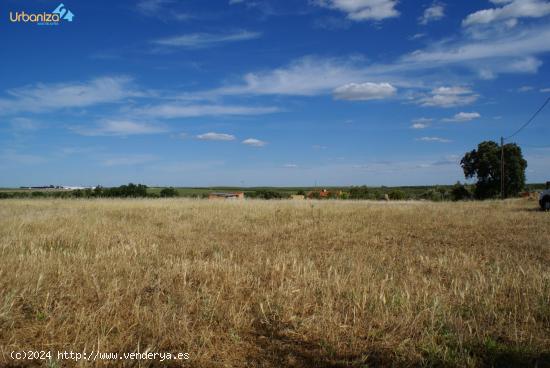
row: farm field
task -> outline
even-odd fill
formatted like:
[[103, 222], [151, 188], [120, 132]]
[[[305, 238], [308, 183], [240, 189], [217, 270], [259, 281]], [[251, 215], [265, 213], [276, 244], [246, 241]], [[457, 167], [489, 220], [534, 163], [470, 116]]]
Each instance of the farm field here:
[[[490, 366], [550, 366], [550, 214], [538, 211], [536, 201], [520, 200], [451, 203], [342, 201], [214, 201], [183, 199], [11, 200], [0, 201], [0, 366], [16, 367], [31, 366], [56, 367], [85, 366], [82, 361], [13, 361], [8, 352], [35, 349], [116, 352], [188, 352], [190, 358], [184, 362], [125, 361], [126, 366], [157, 367], [317, 367], [432, 366], [467, 367]], [[86, 366], [120, 366], [119, 361], [95, 361]]]

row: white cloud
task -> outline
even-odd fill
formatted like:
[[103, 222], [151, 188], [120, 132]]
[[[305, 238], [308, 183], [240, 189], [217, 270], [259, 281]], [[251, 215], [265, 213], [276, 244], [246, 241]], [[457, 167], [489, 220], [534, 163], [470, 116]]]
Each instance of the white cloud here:
[[102, 77], [93, 79], [87, 82], [83, 82], [48, 84], [39, 83], [34, 85], [27, 86], [8, 90], [7, 93], [11, 98], [0, 98], [0, 112], [9, 113], [24, 111], [37, 112], [55, 110], [66, 108], [85, 107], [100, 104], [117, 102], [130, 97], [142, 96], [143, 94], [133, 89], [131, 85], [131, 79], [127, 77]]
[[475, 62], [482, 60], [494, 60], [503, 59], [491, 64], [498, 67], [502, 62], [506, 62], [513, 57], [512, 62], [523, 61], [530, 65], [536, 64], [536, 59], [526, 59], [526, 55], [529, 56], [550, 51], [550, 43], [546, 41], [550, 38], [550, 27], [541, 27], [531, 28], [519, 31], [508, 32], [480, 40], [465, 40], [453, 43], [449, 42], [437, 43], [433, 46], [424, 50], [418, 50], [405, 56], [400, 60], [404, 67], [413, 68], [434, 68], [443, 65], [456, 63]]
[[243, 41], [260, 38], [262, 34], [260, 32], [242, 31], [238, 31], [238, 32], [214, 34], [210, 33], [194, 33], [164, 38], [152, 41], [153, 44], [166, 47], [185, 48], [189, 49], [196, 48], [201, 48], [217, 46], [224, 43]]
[[504, 72], [530, 73], [536, 73], [540, 67], [543, 63], [538, 59], [534, 57], [524, 57], [526, 58], [517, 59], [509, 63], [504, 67]]
[[435, 21], [440, 19], [444, 17], [445, 15], [445, 7], [442, 3], [434, 2], [431, 6], [426, 9], [425, 10], [423, 14], [419, 19], [420, 24], [426, 25], [427, 24], [432, 21]]
[[388, 83], [375, 83], [368, 82], [364, 83], [350, 83], [337, 88], [333, 92], [334, 98], [341, 100], [351, 100], [362, 101], [387, 98], [393, 96], [397, 91], [395, 87]]
[[305, 57], [291, 63], [286, 67], [255, 73], [248, 73], [243, 78], [244, 84], [224, 87], [210, 92], [214, 94], [230, 95], [243, 94], [272, 94], [306, 96], [311, 96], [328, 92], [339, 86], [361, 79], [366, 75], [366, 71], [356, 65], [355, 60], [333, 59], [323, 59], [312, 57]]
[[149, 117], [167, 119], [182, 118], [206, 116], [233, 116], [260, 115], [274, 113], [280, 111], [280, 109], [273, 107], [255, 107], [232, 105], [184, 105], [169, 103], [165, 104], [155, 105], [134, 110], [133, 112], [138, 115], [144, 115]]
[[425, 95], [419, 98], [416, 102], [422, 106], [435, 107], [446, 107], [444, 108], [466, 105], [470, 104], [476, 101], [479, 96], [475, 94], [468, 88], [457, 86], [453, 87], [439, 87], [432, 90], [429, 95]]
[[267, 142], [257, 139], [253, 138], [249, 138], [244, 140], [243, 139], [242, 144], [243, 144], [255, 147], [262, 147], [266, 145], [267, 143]]
[[166, 128], [160, 126], [142, 122], [120, 119], [122, 120], [104, 120], [99, 122], [97, 126], [92, 128], [80, 127], [73, 128], [73, 130], [82, 135], [93, 136], [126, 136], [131, 135], [154, 134], [166, 132]]
[[524, 92], [528, 92], [534, 90], [534, 87], [530, 86], [523, 86], [519, 88], [518, 87], [517, 91], [522, 93]]
[[442, 119], [444, 120], [442, 121], [451, 122], [464, 122], [471, 121], [477, 119], [478, 119], [482, 116], [479, 113], [475, 112], [460, 112], [456, 114], [451, 118]]
[[412, 129], [424, 129], [428, 127], [429, 127], [429, 125], [424, 123], [413, 123], [411, 126]]
[[399, 12], [395, 8], [397, 4], [397, 0], [318, 0], [314, 2], [319, 6], [330, 8], [346, 13], [348, 18], [355, 21], [360, 21], [371, 20], [378, 21], [399, 16]]
[[298, 168], [298, 165], [297, 164], [289, 163], [288, 164], [284, 164], [283, 167], [286, 168], [292, 168], [290, 169]]
[[232, 141], [236, 139], [234, 135], [222, 133], [221, 133], [210, 132], [202, 134], [196, 136], [199, 140], [218, 141]]
[[431, 142], [448, 143], [452, 141], [450, 140], [438, 137], [429, 137], [425, 136], [427, 137], [423, 137], [416, 139], [419, 141], [427, 142]]
[[550, 93], [550, 88], [544, 88], [539, 90], [541, 91], [539, 92], [544, 93]]
[[430, 118], [426, 118], [422, 117], [423, 118], [419, 118], [412, 120], [413, 125], [412, 123], [411, 128], [413, 129], [424, 129], [430, 126], [430, 123], [434, 120]]
[[463, 26], [470, 26], [482, 24], [487, 24], [499, 21], [508, 21], [510, 26], [514, 26], [519, 18], [539, 18], [550, 14], [550, 3], [543, 0], [494, 0], [492, 2], [497, 5], [504, 5], [501, 7], [486, 9], [475, 12], [467, 16], [463, 22]]

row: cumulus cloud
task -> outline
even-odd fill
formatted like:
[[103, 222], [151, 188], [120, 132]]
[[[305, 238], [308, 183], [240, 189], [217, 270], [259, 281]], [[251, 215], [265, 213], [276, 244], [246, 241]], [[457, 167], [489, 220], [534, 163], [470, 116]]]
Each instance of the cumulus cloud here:
[[492, 0], [490, 1], [496, 5], [502, 5], [502, 6], [494, 8], [480, 10], [469, 15], [463, 21], [463, 26], [470, 26], [482, 24], [487, 24], [499, 21], [507, 21], [510, 26], [514, 26], [519, 18], [539, 18], [550, 14], [550, 3], [543, 0]]
[[242, 141], [242, 144], [248, 145], [254, 147], [262, 147], [266, 145], [267, 143], [267, 142], [257, 139], [253, 138], [249, 138]]
[[452, 87], [439, 87], [432, 90], [429, 95], [425, 95], [418, 99], [416, 102], [422, 106], [435, 107], [442, 107], [446, 108], [471, 104], [477, 100], [479, 96], [473, 92], [468, 88], [457, 86]]
[[413, 123], [411, 126], [412, 129], [424, 129], [430, 126], [430, 123], [434, 120], [430, 118], [417, 118], [419, 119], [415, 119], [411, 122]]
[[429, 23], [430, 22], [435, 21], [441, 19], [445, 16], [445, 7], [442, 3], [434, 2], [431, 6], [426, 9], [425, 10], [423, 14], [419, 19], [420, 24], [425, 25]]
[[346, 13], [348, 18], [354, 21], [362, 21], [371, 20], [378, 21], [399, 16], [400, 12], [396, 10], [397, 0], [318, 0], [314, 2], [319, 6], [337, 10]]
[[194, 33], [164, 38], [152, 41], [152, 43], [159, 46], [188, 49], [197, 48], [203, 48], [217, 46], [226, 43], [250, 40], [260, 38], [262, 34], [259, 32], [254, 32], [243, 30], [238, 32], [222, 33], [217, 34], [207, 33]]
[[229, 134], [212, 132], [208, 132], [203, 134], [197, 135], [197, 139], [201, 140], [214, 141], [232, 141], [236, 139], [237, 138], [233, 135]]
[[460, 112], [456, 114], [451, 118], [442, 119], [444, 120], [442, 121], [451, 122], [465, 122], [474, 120], [480, 118], [481, 116], [479, 113], [475, 112]]
[[387, 98], [393, 96], [397, 91], [395, 87], [388, 83], [375, 83], [368, 82], [364, 83], [350, 83], [337, 88], [333, 92], [334, 98], [341, 100], [351, 100], [362, 101]]

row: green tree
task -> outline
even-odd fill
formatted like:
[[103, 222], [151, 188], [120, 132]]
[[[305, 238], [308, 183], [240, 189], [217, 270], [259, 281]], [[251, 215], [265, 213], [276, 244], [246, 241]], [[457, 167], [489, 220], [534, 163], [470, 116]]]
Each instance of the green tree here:
[[470, 192], [468, 190], [464, 185], [459, 182], [457, 182], [452, 188], [450, 193], [452, 201], [457, 201], [469, 199], [471, 196]]
[[368, 199], [370, 198], [370, 194], [369, 190], [367, 186], [358, 186], [354, 187], [351, 187], [349, 191], [349, 198], [352, 199]]
[[167, 198], [172, 197], [176, 197], [178, 196], [178, 192], [175, 188], [171, 187], [167, 188], [163, 188], [160, 192], [160, 197]]
[[403, 200], [406, 198], [406, 194], [401, 190], [399, 190], [395, 189], [397, 190], [392, 190], [388, 195], [391, 200]]
[[[474, 192], [475, 197], [479, 199], [484, 199], [497, 197], [500, 193], [501, 173], [501, 149], [499, 145], [492, 141], [484, 141], [478, 145], [478, 148], [466, 153], [461, 162], [465, 177], [477, 179]], [[518, 195], [525, 185], [525, 171], [527, 166], [527, 162], [523, 157], [521, 149], [517, 144], [512, 143], [504, 145], [504, 192], [505, 196], [513, 196]]]

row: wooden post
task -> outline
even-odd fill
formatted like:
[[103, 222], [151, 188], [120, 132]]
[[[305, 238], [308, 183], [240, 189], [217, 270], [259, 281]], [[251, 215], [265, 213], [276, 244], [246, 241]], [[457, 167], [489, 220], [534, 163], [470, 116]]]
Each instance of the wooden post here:
[[501, 199], [505, 199], [504, 186], [504, 139], [505, 138], [501, 137]]

